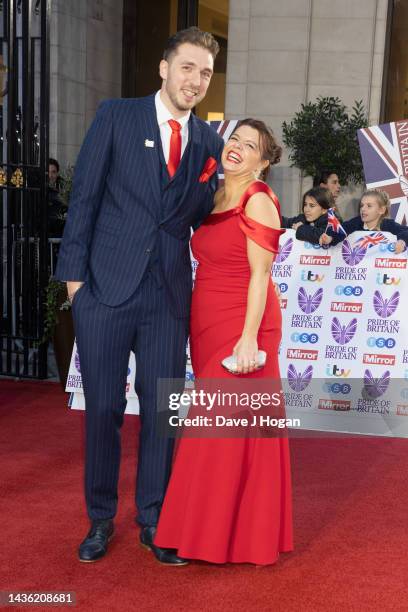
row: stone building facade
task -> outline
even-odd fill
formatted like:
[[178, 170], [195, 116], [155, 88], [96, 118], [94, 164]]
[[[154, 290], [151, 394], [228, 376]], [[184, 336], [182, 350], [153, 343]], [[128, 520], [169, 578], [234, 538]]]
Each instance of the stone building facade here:
[[[337, 96], [351, 108], [355, 100], [362, 100], [368, 110], [371, 125], [378, 122], [380, 113], [388, 0], [284, 0], [229, 0], [229, 15], [225, 118], [240, 118], [251, 116], [263, 119], [271, 126], [280, 140], [282, 135], [282, 122], [290, 120], [303, 102], [314, 101], [319, 94]], [[51, 92], [50, 153], [63, 164], [74, 163], [81, 143], [98, 104], [102, 99], [121, 96], [122, 30], [122, 0], [53, 0], [51, 22]], [[286, 150], [280, 165], [273, 169], [272, 183], [288, 214], [297, 212], [302, 191], [311, 183], [302, 180], [298, 171], [289, 165]], [[343, 198], [350, 200], [350, 193], [345, 193]]]

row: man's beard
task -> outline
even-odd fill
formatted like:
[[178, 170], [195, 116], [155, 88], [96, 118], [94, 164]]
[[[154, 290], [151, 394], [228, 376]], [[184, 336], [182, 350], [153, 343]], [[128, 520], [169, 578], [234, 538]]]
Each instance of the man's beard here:
[[197, 105], [202, 100], [202, 96], [201, 99], [198, 94], [195, 97], [193, 101], [192, 105], [184, 104], [178, 100], [176, 96], [171, 93], [172, 92], [167, 91], [167, 93], [174, 107], [179, 111], [189, 111]]

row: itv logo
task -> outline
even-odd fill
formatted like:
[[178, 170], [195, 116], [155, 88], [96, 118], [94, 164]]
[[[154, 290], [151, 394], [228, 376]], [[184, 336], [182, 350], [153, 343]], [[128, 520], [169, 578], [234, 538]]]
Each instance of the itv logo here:
[[326, 276], [322, 275], [316, 274], [309, 270], [302, 270], [301, 275], [301, 280], [305, 281], [314, 282], [322, 282]]
[[399, 285], [401, 280], [401, 277], [391, 277], [386, 274], [378, 273], [377, 272], [376, 283], [379, 285]]
[[327, 376], [334, 377], [341, 377], [346, 378], [350, 375], [351, 371], [350, 369], [345, 370], [344, 368], [340, 368], [336, 365], [327, 364], [326, 368], [326, 372]]

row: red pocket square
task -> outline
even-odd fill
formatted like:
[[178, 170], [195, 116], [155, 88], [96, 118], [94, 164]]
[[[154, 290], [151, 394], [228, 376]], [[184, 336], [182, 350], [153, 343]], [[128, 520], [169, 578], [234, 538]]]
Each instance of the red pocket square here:
[[209, 178], [213, 175], [217, 168], [218, 164], [215, 158], [211, 157], [209, 157], [206, 162], [203, 169], [202, 173], [199, 178], [199, 182], [201, 183], [208, 182]]

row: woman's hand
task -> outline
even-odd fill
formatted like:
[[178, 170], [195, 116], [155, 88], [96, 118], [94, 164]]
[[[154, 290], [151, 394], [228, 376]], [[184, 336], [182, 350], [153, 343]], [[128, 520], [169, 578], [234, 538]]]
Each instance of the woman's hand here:
[[397, 240], [395, 244], [395, 253], [398, 254], [402, 253], [405, 250], [406, 246], [405, 242], [402, 240]]
[[252, 337], [241, 336], [240, 340], [236, 344], [233, 349], [233, 353], [237, 358], [237, 373], [247, 374], [255, 371], [258, 367], [258, 344], [256, 338]]
[[304, 224], [300, 221], [298, 222], [297, 222], [293, 224], [292, 225], [292, 229], [297, 230], [297, 228], [301, 226], [302, 225]]
[[324, 233], [320, 236], [319, 241], [320, 246], [327, 245], [328, 245], [332, 242], [333, 238], [325, 233]]

